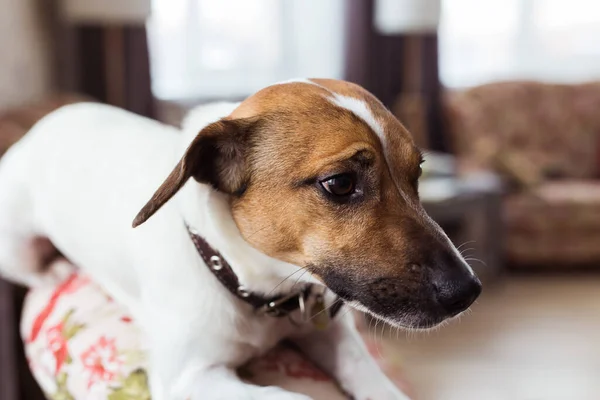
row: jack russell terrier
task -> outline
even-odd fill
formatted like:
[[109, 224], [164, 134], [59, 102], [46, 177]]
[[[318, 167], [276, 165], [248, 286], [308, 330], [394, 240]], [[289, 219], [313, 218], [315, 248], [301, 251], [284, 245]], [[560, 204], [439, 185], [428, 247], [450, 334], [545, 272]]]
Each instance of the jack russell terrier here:
[[219, 399], [300, 400], [308, 397], [278, 388], [253, 386], [238, 378], [235, 369], [287, 338], [333, 378], [356, 400], [406, 399], [380, 370], [358, 335], [351, 314], [337, 312], [342, 302], [398, 327], [430, 328], [468, 308], [481, 292], [481, 283], [439, 226], [425, 213], [419, 201], [418, 184], [423, 158], [406, 129], [376, 98], [358, 85], [336, 80], [302, 79], [271, 85], [238, 104], [220, 103], [193, 111], [181, 131], [109, 106], [91, 103], [66, 106], [44, 118], [0, 160], [0, 268], [5, 277], [33, 287], [60, 275], [61, 271], [42, 271], [48, 251], [40, 251], [40, 240], [47, 240], [65, 257], [88, 272], [109, 294], [130, 308], [148, 340], [152, 399]]

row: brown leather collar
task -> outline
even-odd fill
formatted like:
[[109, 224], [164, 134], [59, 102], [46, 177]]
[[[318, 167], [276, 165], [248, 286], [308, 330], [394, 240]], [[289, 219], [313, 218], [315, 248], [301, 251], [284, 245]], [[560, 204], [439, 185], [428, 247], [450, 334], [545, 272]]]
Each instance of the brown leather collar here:
[[[276, 317], [283, 317], [304, 306], [304, 301], [311, 296], [312, 288], [310, 284], [299, 290], [288, 295], [278, 295], [270, 297], [265, 297], [261, 295], [255, 294], [245, 289], [239, 281], [237, 276], [231, 267], [221, 254], [210, 246], [203, 238], [187, 225], [186, 226], [190, 237], [202, 259], [212, 273], [223, 285], [226, 289], [239, 299], [251, 305], [255, 310], [264, 312], [265, 314]], [[344, 303], [338, 297], [329, 309], [329, 317], [333, 319]]]

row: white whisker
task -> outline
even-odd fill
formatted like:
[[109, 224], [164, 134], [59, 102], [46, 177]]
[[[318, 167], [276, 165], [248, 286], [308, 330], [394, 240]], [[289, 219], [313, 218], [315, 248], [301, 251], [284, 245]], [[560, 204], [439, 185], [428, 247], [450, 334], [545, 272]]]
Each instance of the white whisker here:
[[463, 243], [459, 246], [458, 245], [457, 250], [459, 250], [460, 252], [461, 247], [471, 243], [475, 243], [477, 241], [473, 240], [470, 240], [472, 241], [467, 241]]

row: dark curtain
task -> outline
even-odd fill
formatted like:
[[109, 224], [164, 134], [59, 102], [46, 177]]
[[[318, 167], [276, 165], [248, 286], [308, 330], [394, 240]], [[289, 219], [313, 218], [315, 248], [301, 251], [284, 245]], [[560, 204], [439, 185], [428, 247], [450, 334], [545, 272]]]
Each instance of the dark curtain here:
[[346, 79], [358, 83], [373, 93], [407, 126], [420, 146], [436, 151], [448, 152], [448, 147], [445, 139], [441, 100], [441, 89], [438, 66], [438, 42], [437, 33], [416, 33], [392, 35], [384, 35], [376, 31], [374, 24], [374, 0], [347, 0], [347, 10]]
[[81, 25], [71, 26], [58, 22], [54, 27], [57, 73], [57, 79], [61, 90], [87, 95], [98, 101], [117, 106], [147, 117], [154, 118], [156, 113], [151, 87], [150, 66], [147, 33], [144, 25]]

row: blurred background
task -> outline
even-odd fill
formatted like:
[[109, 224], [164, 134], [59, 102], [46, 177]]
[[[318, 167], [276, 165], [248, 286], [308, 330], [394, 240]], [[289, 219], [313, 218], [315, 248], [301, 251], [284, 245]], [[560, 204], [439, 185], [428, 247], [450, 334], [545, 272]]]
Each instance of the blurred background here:
[[[192, 106], [215, 100], [238, 100], [271, 83], [297, 77], [324, 77], [351, 80], [371, 91], [407, 126], [427, 155], [420, 193], [427, 210], [444, 227], [484, 281], [484, 294], [469, 314], [441, 329], [423, 334], [398, 332], [372, 322], [366, 326], [379, 341], [376, 349], [401, 369], [415, 398], [452, 400], [485, 399], [600, 399], [600, 111], [600, 3], [593, 0], [165, 0], [0, 0], [0, 154], [44, 115], [63, 104], [91, 99], [115, 105], [176, 126]], [[0, 378], [6, 389], [19, 373], [16, 353], [19, 294], [5, 283], [0, 289]]]

